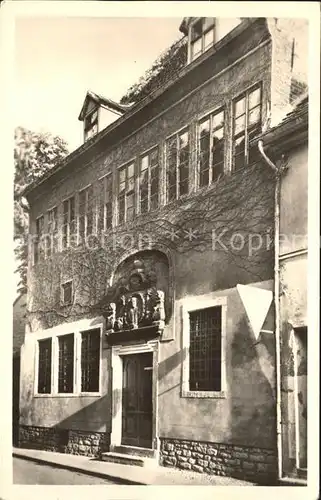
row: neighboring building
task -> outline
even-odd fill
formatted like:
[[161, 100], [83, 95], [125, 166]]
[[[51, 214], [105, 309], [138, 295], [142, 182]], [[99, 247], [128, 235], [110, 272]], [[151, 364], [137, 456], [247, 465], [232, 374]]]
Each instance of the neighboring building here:
[[[275, 481], [277, 472], [274, 313], [272, 298], [274, 274], [272, 241], [275, 175], [260, 156], [255, 139], [305, 87], [293, 73], [293, 38], [273, 18], [236, 19], [228, 26], [216, 18], [185, 18], [180, 27], [185, 37], [172, 47], [160, 72], [152, 74], [144, 86], [132, 88], [121, 105], [88, 92], [79, 118], [84, 121], [84, 144], [24, 192], [30, 205], [30, 232], [35, 238], [30, 247], [28, 275], [28, 322], [22, 354], [20, 445], [74, 453], [103, 456], [107, 460], [120, 460], [114, 453], [150, 456], [164, 465], [269, 482]], [[100, 123], [101, 109], [121, 115], [104, 129]]]
[[308, 336], [307, 307], [308, 205], [308, 96], [306, 95], [300, 99], [298, 104], [277, 127], [271, 129], [264, 137], [264, 143], [271, 151], [276, 162], [280, 162], [281, 156], [285, 155], [286, 169], [281, 177], [280, 196], [280, 242], [279, 255], [280, 277], [280, 353], [281, 371], [280, 375], [281, 395], [281, 423], [282, 451], [281, 456], [282, 473], [284, 477], [307, 478], [307, 340]]
[[20, 349], [24, 342], [26, 319], [26, 302], [27, 298], [26, 294], [22, 293], [16, 299], [13, 304], [13, 367], [12, 406], [13, 412], [12, 416], [13, 444], [17, 445], [19, 441], [19, 411], [20, 389]]

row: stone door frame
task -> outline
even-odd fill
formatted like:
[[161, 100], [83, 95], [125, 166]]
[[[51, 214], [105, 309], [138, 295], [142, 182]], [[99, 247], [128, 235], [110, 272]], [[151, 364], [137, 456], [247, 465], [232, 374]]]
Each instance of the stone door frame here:
[[110, 450], [113, 451], [116, 447], [123, 446], [121, 443], [122, 433], [122, 396], [123, 374], [123, 356], [139, 354], [148, 352], [153, 354], [152, 395], [152, 450], [156, 459], [159, 449], [158, 430], [157, 426], [158, 422], [157, 394], [158, 390], [158, 349], [159, 343], [158, 340], [142, 344], [128, 345], [118, 345], [112, 346], [112, 352], [111, 356], [112, 362], [112, 424], [110, 440]]

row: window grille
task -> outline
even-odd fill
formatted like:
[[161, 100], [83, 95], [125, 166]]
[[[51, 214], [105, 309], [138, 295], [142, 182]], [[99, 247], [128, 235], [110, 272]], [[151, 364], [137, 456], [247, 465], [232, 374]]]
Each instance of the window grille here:
[[69, 335], [59, 336], [59, 348], [58, 381], [58, 393], [73, 393], [74, 367], [74, 334], [67, 334]]
[[37, 392], [40, 394], [51, 394], [51, 372], [52, 350], [52, 342], [51, 338], [38, 341], [39, 352], [38, 359], [38, 388]]
[[189, 369], [189, 390], [194, 391], [221, 391], [221, 306], [190, 312], [190, 345], [189, 354], [190, 358]]
[[81, 392], [99, 392], [100, 354], [100, 330], [98, 329], [81, 333]]

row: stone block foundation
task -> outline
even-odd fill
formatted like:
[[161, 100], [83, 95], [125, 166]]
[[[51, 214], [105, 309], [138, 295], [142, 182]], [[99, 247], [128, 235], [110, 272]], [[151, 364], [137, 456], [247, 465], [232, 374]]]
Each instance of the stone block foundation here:
[[222, 476], [228, 476], [251, 481], [260, 484], [270, 485], [276, 483], [277, 473], [277, 463], [276, 450], [250, 447], [208, 442], [202, 442], [176, 439], [166, 438], [160, 438], [160, 464], [165, 466]]
[[97, 457], [102, 453], [109, 450], [109, 435], [105, 433], [70, 429], [65, 429], [54, 427], [20, 426], [19, 433], [19, 446], [23, 448], [39, 449], [64, 453]]

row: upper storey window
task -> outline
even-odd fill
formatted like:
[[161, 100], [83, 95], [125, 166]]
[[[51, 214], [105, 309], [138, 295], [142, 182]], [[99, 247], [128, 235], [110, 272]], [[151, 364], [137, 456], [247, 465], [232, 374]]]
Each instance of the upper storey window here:
[[84, 139], [85, 141], [89, 139], [98, 133], [98, 109], [96, 109], [87, 114], [87, 115], [84, 120]]
[[214, 18], [198, 18], [195, 22], [191, 24], [190, 31], [190, 61], [192, 61], [198, 57], [207, 50], [214, 44]]

